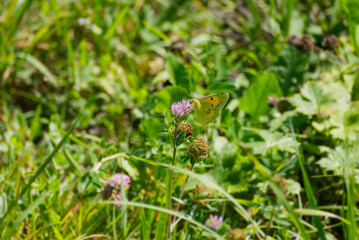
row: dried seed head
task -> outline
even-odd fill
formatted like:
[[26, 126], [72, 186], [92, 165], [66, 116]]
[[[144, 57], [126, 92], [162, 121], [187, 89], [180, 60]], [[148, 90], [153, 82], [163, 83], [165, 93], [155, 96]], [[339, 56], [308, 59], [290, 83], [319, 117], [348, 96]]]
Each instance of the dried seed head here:
[[180, 52], [184, 50], [185, 48], [185, 40], [182, 38], [180, 38], [176, 40], [171, 43], [170, 48], [169, 46], [170, 51], [175, 52]]
[[191, 125], [192, 124], [190, 124], [186, 122], [184, 123], [179, 123], [176, 132], [175, 129], [172, 129], [172, 133], [175, 138], [181, 131], [185, 130], [186, 132], [186, 137], [188, 137], [193, 134], [193, 129]]
[[301, 48], [298, 49], [301, 50], [301, 51], [309, 53], [313, 52], [314, 48], [314, 44], [310, 37], [311, 36], [306, 35], [302, 37], [302, 41]]
[[246, 235], [241, 229], [237, 228], [233, 229], [230, 229], [228, 232], [228, 239], [231, 240], [240, 240], [245, 239]]
[[287, 40], [287, 41], [289, 44], [293, 46], [299, 50], [303, 52], [311, 53], [314, 49], [314, 44], [310, 37], [311, 36], [305, 35], [301, 38], [294, 35]]
[[195, 161], [202, 160], [208, 152], [209, 150], [208, 142], [204, 139], [202, 138], [198, 138], [194, 140], [192, 144], [191, 143], [188, 149], [192, 157]]
[[192, 55], [190, 53], [186, 53], [185, 56], [184, 54], [182, 58], [185, 63], [190, 63], [192, 59]]
[[211, 198], [212, 196], [212, 194], [210, 188], [207, 187], [201, 184], [197, 184], [195, 187], [195, 189], [193, 191], [194, 196], [196, 196], [198, 198]]
[[327, 50], [335, 50], [339, 45], [337, 37], [335, 35], [331, 35], [329, 36], [325, 36], [323, 40], [323, 48]]

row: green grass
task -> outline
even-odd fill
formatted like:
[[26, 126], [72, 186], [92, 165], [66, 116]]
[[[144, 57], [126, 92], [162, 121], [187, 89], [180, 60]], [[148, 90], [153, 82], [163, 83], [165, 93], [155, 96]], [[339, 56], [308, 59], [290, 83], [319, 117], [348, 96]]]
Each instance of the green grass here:
[[[359, 47], [357, 34], [359, 5], [356, 0], [336, 1], [257, 1], [251, 0], [195, 1], [117, 1], [109, 0], [55, 1], [5, 0], [0, 3], [0, 239], [173, 239], [358, 239], [358, 188], [359, 80], [357, 71]], [[198, 122], [194, 110], [182, 117], [175, 117], [171, 112], [171, 103], [221, 92], [230, 93], [230, 99], [215, 122], [205, 125]], [[116, 191], [108, 182], [117, 173], [127, 174], [131, 180], [128, 187], [121, 183]], [[209, 222], [210, 215], [222, 216], [223, 222], [216, 227]], [[173, 136], [180, 123], [187, 122], [186, 130]]]

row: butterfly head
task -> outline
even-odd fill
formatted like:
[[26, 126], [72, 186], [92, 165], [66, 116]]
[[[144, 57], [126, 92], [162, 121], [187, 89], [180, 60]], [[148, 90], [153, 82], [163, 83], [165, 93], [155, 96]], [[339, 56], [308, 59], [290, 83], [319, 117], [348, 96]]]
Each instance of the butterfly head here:
[[193, 110], [194, 109], [196, 109], [200, 108], [201, 104], [200, 105], [200, 100], [196, 99], [192, 99], [191, 101]]

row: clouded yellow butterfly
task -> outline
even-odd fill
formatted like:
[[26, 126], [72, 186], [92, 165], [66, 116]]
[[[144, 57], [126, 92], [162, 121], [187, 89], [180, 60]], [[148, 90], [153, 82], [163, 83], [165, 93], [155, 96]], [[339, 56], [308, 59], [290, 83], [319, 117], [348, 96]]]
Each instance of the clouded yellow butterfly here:
[[194, 110], [197, 116], [198, 121], [204, 124], [206, 124], [215, 120], [219, 115], [224, 106], [227, 102], [229, 98], [229, 94], [227, 93], [222, 92], [222, 93], [211, 94], [200, 99], [193, 99], [191, 100], [194, 108]]

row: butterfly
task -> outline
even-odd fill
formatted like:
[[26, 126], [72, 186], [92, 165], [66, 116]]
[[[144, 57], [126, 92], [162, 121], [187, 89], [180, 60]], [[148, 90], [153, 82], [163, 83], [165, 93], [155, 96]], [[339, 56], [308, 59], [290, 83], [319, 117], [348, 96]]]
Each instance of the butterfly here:
[[191, 100], [193, 105], [194, 110], [197, 116], [198, 121], [201, 123], [206, 124], [213, 121], [219, 116], [220, 112], [223, 108], [227, 102], [229, 98], [229, 94], [224, 92], [220, 93], [212, 94], [199, 99], [193, 99]]

